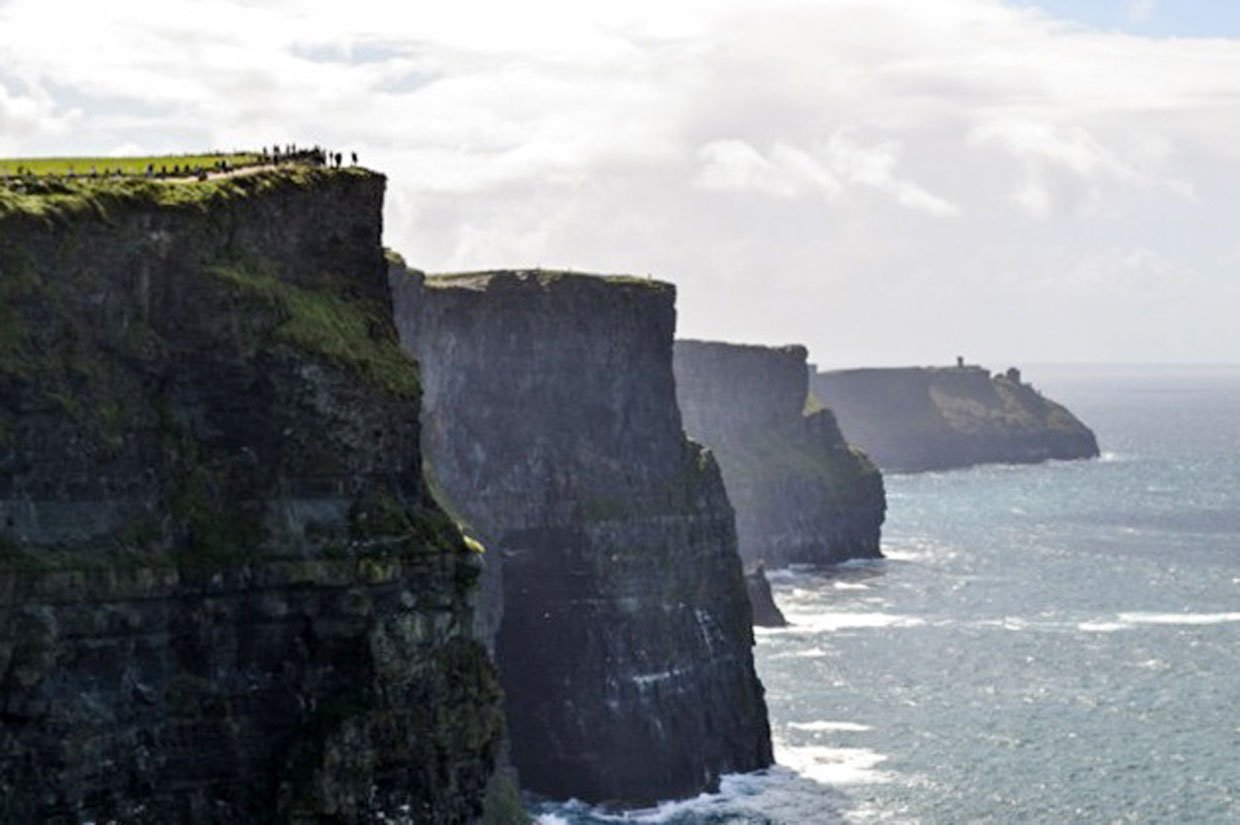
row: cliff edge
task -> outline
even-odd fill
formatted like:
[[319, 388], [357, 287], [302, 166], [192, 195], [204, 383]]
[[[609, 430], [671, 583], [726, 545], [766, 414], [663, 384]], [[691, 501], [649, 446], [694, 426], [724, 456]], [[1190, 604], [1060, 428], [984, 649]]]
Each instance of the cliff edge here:
[[793, 563], [828, 564], [855, 558], [877, 558], [886, 505], [882, 476], [865, 455], [847, 444], [829, 410], [807, 409], [808, 376], [804, 346], [768, 347], [682, 340], [675, 343], [677, 396], [687, 432], [715, 452], [736, 517], [740, 551], [746, 563], [780, 567]]
[[718, 469], [708, 453], [685, 438], [675, 400], [672, 366], [675, 291], [668, 284], [628, 278], [603, 278], [549, 271], [505, 271], [427, 278], [394, 262], [391, 278], [401, 339], [422, 364], [425, 389], [423, 442], [428, 471], [446, 502], [483, 542], [494, 583], [489, 599], [503, 598], [491, 628], [507, 702], [513, 757], [524, 787], [547, 796], [633, 806], [715, 789], [721, 774], [759, 769], [772, 763], [766, 708], [752, 660], [753, 633], [731, 512]]
[[1064, 407], [1050, 400], [1022, 380], [1019, 370], [993, 375], [979, 366], [961, 366], [946, 368], [860, 369], [817, 373], [812, 380], [812, 391], [835, 413], [846, 438], [862, 447], [882, 468], [897, 471], [924, 471], [995, 462], [1030, 463], [1053, 459], [1092, 458], [1100, 454], [1094, 433]]
[[385, 814], [450, 824], [476, 821], [503, 731], [500, 689], [486, 652], [470, 635], [477, 561], [421, 479], [418, 369], [397, 347], [380, 240], [384, 178], [366, 171], [293, 168], [210, 182], [114, 181], [24, 183], [0, 193], [0, 765], [0, 822], [368, 823]]

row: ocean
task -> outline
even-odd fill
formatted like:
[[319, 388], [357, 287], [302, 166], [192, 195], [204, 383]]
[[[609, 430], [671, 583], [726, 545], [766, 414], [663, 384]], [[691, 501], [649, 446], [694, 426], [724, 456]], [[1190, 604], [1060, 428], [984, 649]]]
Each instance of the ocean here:
[[576, 803], [533, 806], [538, 825], [642, 822], [687, 825], [837, 823], [1240, 823], [1240, 367], [1049, 367], [1026, 369], [1026, 377], [1093, 427], [1105, 453], [1100, 460], [1024, 466], [991, 466], [929, 474], [887, 476], [889, 511], [883, 541], [886, 561], [847, 564], [831, 571], [777, 571], [771, 576], [775, 594], [793, 627], [758, 631], [755, 659], [767, 692], [778, 767], [758, 774], [726, 777], [720, 793], [615, 817]]

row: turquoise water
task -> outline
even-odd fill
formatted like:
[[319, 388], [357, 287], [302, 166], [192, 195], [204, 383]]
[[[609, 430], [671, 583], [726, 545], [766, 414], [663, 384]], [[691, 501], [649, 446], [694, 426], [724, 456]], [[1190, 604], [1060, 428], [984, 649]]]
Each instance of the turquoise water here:
[[[775, 594], [794, 627], [760, 632], [755, 655], [768, 698], [779, 767], [760, 775], [727, 778], [722, 793], [618, 819], [686, 825], [734, 823], [1240, 823], [1240, 369], [1079, 369], [1026, 370], [1049, 395], [1065, 402], [1096, 430], [1105, 453], [1102, 460], [888, 477], [889, 517], [883, 536], [887, 561], [846, 566], [828, 574], [798, 571], [773, 576]], [[540, 807], [542, 825], [617, 822], [579, 805]]]

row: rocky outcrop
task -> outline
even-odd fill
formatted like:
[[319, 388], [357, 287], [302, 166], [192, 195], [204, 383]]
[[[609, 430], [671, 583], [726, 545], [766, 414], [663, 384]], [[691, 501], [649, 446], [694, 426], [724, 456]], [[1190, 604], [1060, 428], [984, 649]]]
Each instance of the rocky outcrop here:
[[1050, 400], [1023, 381], [1017, 369], [993, 376], [979, 366], [960, 366], [952, 368], [861, 369], [819, 373], [812, 378], [812, 389], [821, 401], [834, 411], [847, 438], [865, 450], [882, 468], [897, 471], [925, 471], [994, 462], [1022, 463], [1095, 457], [1100, 453], [1094, 433], [1064, 407]]
[[525, 788], [550, 796], [634, 806], [713, 789], [722, 773], [761, 769], [772, 761], [763, 692], [753, 667], [751, 620], [730, 508], [714, 459], [683, 435], [672, 375], [674, 288], [658, 282], [541, 271], [495, 272], [427, 279], [395, 263], [391, 274], [401, 339], [422, 363], [425, 392], [423, 443], [428, 469], [444, 500], [481, 540], [503, 601], [495, 629], [495, 647], [508, 707], [513, 757]]
[[296, 169], [194, 184], [139, 181], [31, 184], [25, 191], [0, 190], [0, 769], [0, 822], [369, 823], [384, 813], [421, 822], [466, 823], [477, 819], [504, 727], [500, 689], [485, 651], [470, 635], [477, 558], [427, 492], [421, 473], [418, 370], [396, 345], [380, 239], [384, 179], [370, 172]]
[[677, 396], [687, 432], [716, 453], [736, 516], [740, 550], [747, 563], [765, 562], [771, 568], [795, 563], [828, 564], [855, 558], [879, 558], [880, 529], [886, 512], [882, 476], [864, 454], [846, 444], [829, 410], [807, 408], [808, 380], [805, 349], [799, 346], [767, 347], [696, 341], [675, 342]]
[[745, 571], [747, 590], [753, 613], [753, 623], [755, 627], [786, 627], [788, 623], [775, 601], [771, 587], [766, 575], [764, 565], [760, 563]]

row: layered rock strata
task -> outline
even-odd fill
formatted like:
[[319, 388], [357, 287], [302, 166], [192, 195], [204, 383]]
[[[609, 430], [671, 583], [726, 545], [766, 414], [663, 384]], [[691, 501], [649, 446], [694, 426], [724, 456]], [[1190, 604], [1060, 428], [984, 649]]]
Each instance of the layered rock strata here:
[[847, 438], [862, 447], [882, 468], [897, 471], [927, 471], [995, 462], [1032, 463], [1052, 459], [1095, 458], [1099, 453], [1095, 434], [1063, 406], [1048, 399], [1023, 380], [1015, 368], [994, 376], [979, 366], [962, 366], [948, 368], [861, 369], [818, 373], [812, 380], [813, 392], [834, 411]]
[[47, 183], [0, 191], [0, 761], [0, 822], [370, 823], [385, 815], [420, 822], [475, 822], [503, 733], [501, 693], [486, 651], [470, 636], [477, 561], [421, 479], [418, 371], [396, 344], [380, 239], [383, 177], [359, 170], [295, 169], [203, 183], [114, 182]]
[[524, 787], [548, 796], [633, 806], [714, 789], [721, 774], [766, 767], [772, 758], [763, 692], [753, 667], [751, 618], [728, 499], [713, 458], [684, 436], [675, 400], [672, 364], [674, 289], [658, 282], [541, 271], [494, 272], [425, 279], [395, 263], [391, 275], [401, 339], [422, 363], [425, 392], [423, 443], [429, 474], [455, 514], [484, 542], [495, 586], [502, 592], [502, 614], [496, 614], [495, 647], [507, 700], [513, 757]]
[[829, 410], [808, 408], [808, 376], [805, 347], [767, 347], [683, 340], [675, 344], [677, 396], [687, 432], [716, 453], [736, 516], [740, 550], [745, 562], [777, 567], [795, 563], [829, 564], [855, 558], [880, 558], [880, 532], [886, 509], [882, 476], [866, 456], [846, 443]]

